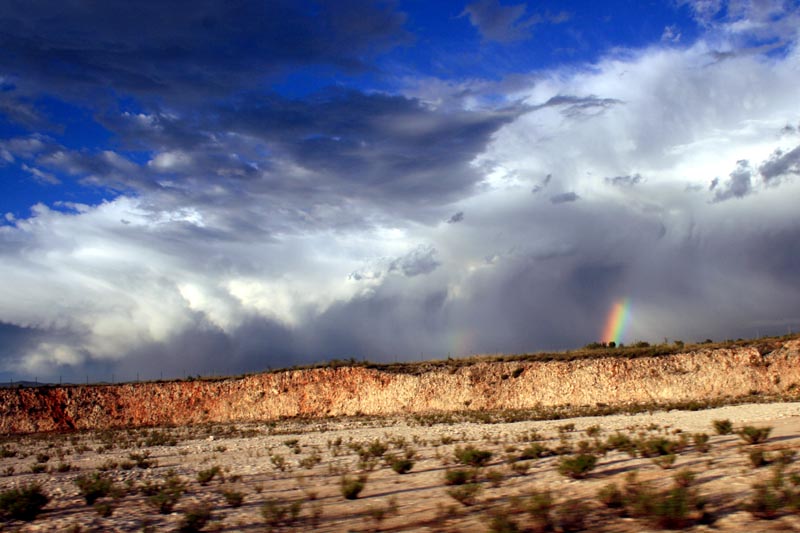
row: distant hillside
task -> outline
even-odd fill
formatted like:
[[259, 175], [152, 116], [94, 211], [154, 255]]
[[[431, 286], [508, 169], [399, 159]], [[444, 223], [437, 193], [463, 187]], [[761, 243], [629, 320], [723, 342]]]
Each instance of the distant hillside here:
[[435, 418], [449, 412], [485, 420], [604, 413], [672, 405], [692, 408], [755, 399], [800, 398], [800, 340], [796, 335], [786, 337], [689, 346], [669, 345], [622, 348], [599, 347], [573, 352], [511, 356], [495, 356], [391, 365], [339, 361], [322, 366], [274, 371], [232, 378], [97, 385], [73, 385], [5, 388], [0, 391], [0, 432], [5, 434], [43, 431], [266, 420], [295, 417], [414, 414]]

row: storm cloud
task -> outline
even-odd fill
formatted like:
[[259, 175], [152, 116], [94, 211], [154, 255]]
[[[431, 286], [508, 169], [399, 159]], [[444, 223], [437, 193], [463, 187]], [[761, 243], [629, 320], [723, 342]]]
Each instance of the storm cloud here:
[[[800, 328], [800, 226], [795, 199], [800, 197], [800, 132], [796, 96], [800, 76], [795, 10], [719, 9], [715, 3], [691, 2], [686, 5], [703, 30], [699, 38], [629, 49], [610, 48], [598, 61], [516, 73], [504, 79], [429, 81], [430, 91], [383, 71], [377, 57], [415, 42], [406, 14], [393, 2], [286, 2], [192, 3], [188, 16], [159, 17], [153, 3], [136, 8], [110, 1], [94, 8], [37, 0], [0, 6], [0, 112], [9, 127], [0, 142], [0, 168], [43, 197], [0, 220], [0, 379], [125, 379], [249, 371], [349, 357], [381, 361], [568, 348], [598, 340], [613, 301], [628, 297], [633, 312], [625, 341], [743, 337]], [[473, 1], [457, 19], [485, 41], [518, 43], [535, 36], [534, 25], [550, 20], [519, 5]], [[778, 48], [752, 49], [769, 30], [762, 22], [771, 19]], [[92, 124], [83, 137], [75, 135], [69, 112]], [[371, 88], [349, 81], [358, 76], [380, 80]]]

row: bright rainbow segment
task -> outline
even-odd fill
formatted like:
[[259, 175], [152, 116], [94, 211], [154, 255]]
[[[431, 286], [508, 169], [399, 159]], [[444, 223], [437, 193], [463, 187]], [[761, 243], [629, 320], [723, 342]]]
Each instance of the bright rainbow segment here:
[[625, 298], [614, 302], [607, 320], [602, 337], [602, 342], [607, 343], [612, 341], [619, 345], [623, 338], [630, 314], [630, 303], [629, 299]]

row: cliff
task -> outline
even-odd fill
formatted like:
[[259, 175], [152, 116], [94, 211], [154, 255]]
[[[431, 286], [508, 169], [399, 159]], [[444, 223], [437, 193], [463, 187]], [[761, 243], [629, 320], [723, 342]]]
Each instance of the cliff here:
[[653, 402], [674, 402], [742, 397], [751, 394], [783, 394], [800, 390], [800, 339], [771, 340], [768, 344], [693, 349], [687, 352], [655, 356], [625, 357], [604, 356], [557, 360], [476, 361], [468, 364], [430, 366], [425, 372], [408, 372], [360, 366], [328, 367], [280, 371], [212, 381], [205, 380], [7, 389], [0, 390], [0, 434], [46, 431], [265, 420], [300, 416], [319, 417], [356, 414], [381, 415], [443, 411], [523, 409], [544, 406], [593, 406], [600, 404], [611, 406]]

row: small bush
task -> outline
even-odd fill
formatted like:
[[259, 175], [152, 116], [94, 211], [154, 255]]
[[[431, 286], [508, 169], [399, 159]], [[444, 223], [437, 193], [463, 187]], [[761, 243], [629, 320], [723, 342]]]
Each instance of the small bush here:
[[744, 509], [756, 518], [769, 520], [777, 518], [782, 512], [787, 504], [786, 494], [778, 488], [769, 483], [758, 483], [753, 486], [754, 493], [750, 500], [744, 504]]
[[96, 472], [90, 475], [82, 475], [77, 477], [74, 482], [83, 498], [85, 499], [86, 505], [91, 506], [100, 498], [107, 496], [112, 492], [114, 485], [111, 479], [100, 473]]
[[50, 499], [43, 491], [39, 484], [33, 483], [22, 487], [3, 491], [0, 495], [0, 517], [6, 517], [19, 520], [28, 521], [32, 521], [41, 513], [44, 506], [48, 503]]
[[145, 452], [139, 453], [134, 452], [128, 455], [129, 459], [135, 464], [135, 466], [141, 469], [146, 469], [154, 467], [157, 465], [157, 461], [150, 459], [150, 453], [147, 451], [143, 451]]
[[471, 446], [464, 447], [466, 448], [457, 447], [454, 451], [454, 456], [457, 462], [464, 465], [478, 467], [483, 466], [489, 462], [493, 455], [491, 451], [477, 449]]
[[175, 473], [171, 471], [163, 482], [154, 484], [150, 483], [144, 486], [142, 491], [147, 497], [148, 504], [155, 508], [161, 514], [170, 514], [185, 490], [185, 485]]
[[577, 499], [572, 499], [560, 504], [556, 507], [554, 520], [559, 531], [563, 533], [569, 533], [585, 531], [586, 519], [590, 512], [588, 505]]
[[652, 437], [654, 438], [644, 439], [637, 441], [636, 446], [639, 453], [643, 457], [651, 458], [673, 454], [678, 451], [679, 446], [677, 442], [671, 440], [663, 437]]
[[771, 427], [762, 427], [758, 428], [753, 426], [745, 426], [736, 432], [743, 441], [750, 445], [761, 444], [767, 440], [772, 429]]
[[181, 533], [195, 533], [203, 530], [211, 518], [212, 514], [210, 509], [207, 504], [201, 503], [197, 503], [187, 508], [180, 522], [178, 531]]
[[694, 446], [696, 451], [700, 453], [706, 453], [710, 451], [709, 436], [704, 433], [697, 433], [692, 436]]
[[508, 513], [502, 510], [490, 510], [489, 529], [489, 533], [520, 533], [521, 531], [519, 525], [510, 518]]
[[606, 507], [612, 509], [623, 509], [625, 500], [623, 493], [615, 483], [611, 483], [602, 487], [597, 494], [598, 500]]
[[113, 513], [115, 507], [111, 502], [105, 501], [103, 502], [98, 502], [94, 503], [93, 507], [95, 511], [100, 516], [106, 518], [110, 517]]
[[215, 476], [221, 474], [222, 470], [217, 464], [208, 469], [199, 471], [197, 474], [197, 480], [200, 484], [204, 486], [211, 482]]
[[731, 421], [727, 419], [723, 419], [719, 420], [713, 420], [712, 423], [714, 429], [718, 435], [727, 435], [733, 433], [733, 425]]
[[347, 476], [342, 476], [340, 483], [341, 491], [344, 498], [350, 500], [355, 500], [364, 488], [367, 480], [366, 476], [363, 475], [356, 478], [354, 478]]
[[445, 484], [451, 486], [464, 484], [474, 482], [477, 480], [478, 473], [476, 469], [468, 468], [458, 468], [454, 469], [449, 469], [444, 472], [445, 480]]
[[461, 485], [452, 487], [447, 490], [447, 494], [465, 506], [470, 506], [476, 503], [477, 497], [481, 491], [481, 486], [477, 483], [468, 483]]
[[298, 521], [302, 505], [299, 501], [285, 504], [281, 504], [277, 499], [269, 499], [261, 506], [261, 513], [266, 521], [268, 526], [275, 528], [286, 526], [289, 527], [293, 525]]
[[402, 458], [396, 458], [391, 461], [391, 467], [393, 471], [399, 474], [405, 474], [409, 472], [413, 467], [415, 463], [412, 459]]
[[597, 463], [597, 457], [590, 454], [579, 454], [574, 456], [564, 457], [559, 461], [558, 468], [559, 473], [573, 479], [582, 479], [586, 477], [590, 471], [594, 469]]
[[241, 506], [243, 502], [244, 498], [244, 494], [241, 492], [233, 490], [223, 490], [222, 494], [227, 503], [233, 508], [237, 508]]
[[32, 473], [37, 474], [45, 472], [47, 468], [46, 464], [42, 463], [35, 463], [30, 466], [30, 470]]
[[553, 453], [549, 448], [537, 442], [534, 442], [522, 451], [517, 458], [517, 460], [528, 460], [541, 458], [549, 456]]
[[655, 457], [651, 459], [652, 462], [662, 469], [670, 469], [674, 464], [677, 458], [675, 454], [666, 455]]
[[759, 468], [767, 465], [768, 461], [764, 453], [763, 449], [757, 448], [749, 451], [748, 456], [750, 463], [753, 468]]
[[525, 511], [530, 515], [532, 524], [536, 531], [547, 531], [551, 530], [554, 524], [551, 514], [554, 507], [554, 502], [551, 494], [549, 490], [535, 491], [531, 493], [525, 505]]

